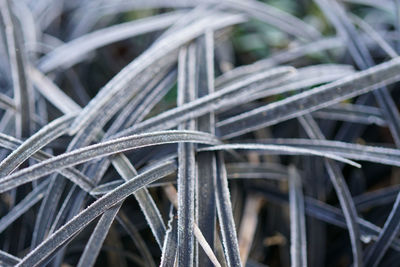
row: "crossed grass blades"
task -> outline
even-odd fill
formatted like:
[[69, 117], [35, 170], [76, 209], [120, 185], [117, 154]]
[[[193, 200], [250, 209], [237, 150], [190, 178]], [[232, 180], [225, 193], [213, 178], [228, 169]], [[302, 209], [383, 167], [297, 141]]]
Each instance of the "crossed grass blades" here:
[[400, 139], [399, 92], [396, 87], [400, 79], [400, 1], [334, 0], [297, 1], [213, 0], [194, 1], [138, 0], [71, 0], [0, 0], [0, 266], [369, 266], [396, 266], [400, 259], [400, 185]]

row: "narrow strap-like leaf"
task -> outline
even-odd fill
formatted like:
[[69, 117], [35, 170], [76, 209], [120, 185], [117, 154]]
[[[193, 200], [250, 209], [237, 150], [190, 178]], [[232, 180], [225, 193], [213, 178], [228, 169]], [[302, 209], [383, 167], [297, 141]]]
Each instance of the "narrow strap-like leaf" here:
[[241, 150], [261, 150], [273, 152], [284, 155], [309, 155], [325, 157], [331, 159], [332, 159], [346, 163], [356, 167], [360, 167], [360, 165], [352, 161], [340, 156], [338, 156], [332, 153], [326, 153], [316, 150], [291, 146], [279, 145], [252, 144], [228, 144], [226, 145], [217, 145], [199, 149], [199, 151], [209, 151], [228, 150], [232, 150], [236, 149]]
[[222, 153], [219, 153], [217, 157], [217, 171], [218, 175], [216, 183], [216, 196], [217, 210], [218, 218], [221, 229], [221, 234], [223, 243], [223, 247], [225, 252], [225, 256], [228, 266], [242, 266], [240, 256], [238, 242], [235, 225], [232, 212], [232, 207], [229, 190], [224, 160]]
[[55, 120], [44, 127], [29, 138], [15, 150], [11, 154], [7, 156], [7, 158], [0, 162], [0, 176], [4, 176], [8, 174], [14, 170], [26, 160], [33, 154], [53, 140], [64, 134], [74, 119], [75, 115], [67, 115]]
[[307, 267], [307, 251], [306, 238], [304, 204], [304, 199], [302, 189], [302, 184], [301, 179], [296, 171], [293, 166], [289, 170], [289, 195], [290, 217], [290, 223], [291, 243], [290, 247], [291, 253], [291, 266], [298, 266]]
[[90, 267], [94, 265], [103, 243], [114, 219], [118, 212], [122, 204], [123, 203], [119, 203], [104, 212], [97, 224], [88, 242], [85, 247], [84, 251], [78, 263], [77, 267]]
[[103, 156], [114, 154], [132, 149], [153, 145], [165, 144], [173, 142], [196, 142], [208, 144], [214, 144], [218, 142], [212, 135], [199, 132], [189, 131], [171, 131], [167, 132], [157, 132], [127, 137], [109, 141], [93, 145], [80, 149], [75, 150], [47, 160], [9, 175], [0, 179], [0, 192], [7, 191], [20, 185], [34, 180], [56, 171], [58, 169], [62, 169]]

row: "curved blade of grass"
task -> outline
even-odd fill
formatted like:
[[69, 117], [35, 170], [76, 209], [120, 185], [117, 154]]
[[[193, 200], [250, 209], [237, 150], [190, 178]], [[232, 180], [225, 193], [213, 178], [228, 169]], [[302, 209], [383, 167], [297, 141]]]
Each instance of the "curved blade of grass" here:
[[370, 124], [375, 124], [379, 126], [386, 126], [386, 120], [384, 119], [380, 109], [373, 107], [363, 105], [351, 104], [340, 103], [340, 104], [335, 105], [313, 112], [311, 116], [323, 119], [340, 120], [357, 123]]
[[79, 149], [57, 156], [14, 173], [0, 179], [0, 192], [4, 192], [11, 189], [39, 178], [51, 173], [59, 169], [64, 169], [71, 166], [91, 160], [96, 158], [110, 155], [133, 149], [147, 146], [164, 144], [176, 142], [197, 142], [207, 144], [215, 144], [219, 142], [212, 135], [193, 131], [165, 131], [161, 132], [157, 132], [132, 136], [124, 138], [120, 138]]
[[97, 217], [110, 208], [122, 201], [137, 190], [148, 184], [169, 174], [173, 173], [176, 169], [176, 163], [170, 161], [160, 165], [156, 166], [125, 183], [97, 200], [50, 236], [21, 260], [17, 266], [37, 266], [42, 262], [47, 261], [49, 256], [58, 249], [69, 241], [81, 230]]
[[382, 230], [379, 234], [378, 238], [375, 244], [373, 244], [371, 248], [364, 254], [366, 266], [370, 267], [374, 267], [378, 266], [393, 240], [397, 235], [400, 229], [400, 194], [398, 194], [389, 216], [385, 222]]
[[346, 99], [380, 88], [381, 86], [390, 84], [400, 80], [400, 57], [378, 65], [343, 78], [339, 80], [307, 91], [267, 105], [237, 116], [228, 119], [217, 124], [220, 134], [224, 138], [230, 138], [268, 126], [276, 124], [280, 122], [306, 114], [339, 102]]
[[301, 179], [294, 166], [290, 166], [289, 169], [289, 195], [290, 217], [290, 229], [291, 243], [290, 247], [291, 261], [291, 266], [307, 266], [307, 254], [306, 233], [305, 224], [304, 203], [304, 199], [302, 189], [302, 185]]
[[86, 245], [83, 253], [77, 265], [79, 267], [90, 267], [94, 265], [96, 261], [98, 255], [105, 239], [114, 220], [119, 210], [123, 203], [118, 203], [103, 213], [90, 237], [89, 241]]
[[243, 16], [235, 15], [214, 14], [209, 17], [205, 17], [187, 27], [177, 31], [158, 41], [127, 66], [106, 85], [100, 91], [92, 101], [88, 104], [77, 118], [71, 127], [70, 134], [74, 134], [90, 122], [96, 119], [99, 115], [99, 111], [108, 103], [112, 100], [113, 103], [118, 103], [117, 99], [125, 99], [128, 94], [127, 89], [131, 91], [128, 87], [132, 80], [137, 79], [142, 72], [149, 68], [169, 54], [174, 53], [178, 47], [190, 40], [202, 34], [208, 28], [216, 29], [223, 28], [230, 25], [239, 23], [244, 21]]
[[[79, 266], [91, 266], [94, 264], [103, 242], [110, 227], [122, 204], [122, 203], [108, 210], [103, 214], [90, 238], [80, 259]], [[160, 214], [152, 198], [145, 187], [134, 192], [134, 195], [137, 200], [156, 239], [159, 243], [163, 240], [165, 232], [165, 228]], [[136, 171], [123, 154], [119, 154], [113, 159], [113, 163], [120, 175], [127, 181], [137, 175]], [[152, 262], [147, 260], [148, 265], [155, 266]], [[126, 219], [125, 224], [126, 226]]]
[[65, 133], [72, 122], [76, 115], [66, 115], [53, 121], [42, 128], [29, 138], [23, 143], [15, 150], [2, 161], [0, 163], [0, 177], [7, 175], [13, 171], [25, 161], [32, 155], [52, 141], [56, 139]]
[[49, 184], [49, 181], [45, 181], [35, 188], [28, 194], [16, 205], [5, 215], [0, 219], [0, 233], [1, 233], [10, 225], [28, 210], [43, 198], [44, 193], [47, 188]]
[[352, 247], [354, 266], [363, 266], [362, 253], [362, 249], [361, 244], [359, 240], [359, 228], [356, 222], [357, 222], [358, 217], [356, 209], [351, 197], [350, 192], [347, 186], [339, 166], [338, 166], [331, 161], [330, 163], [327, 159], [325, 165], [329, 175], [334, 186], [341, 205], [348, 229], [350, 236], [351, 243]]
[[396, 149], [374, 146], [361, 145], [357, 144], [337, 141], [333, 141], [318, 139], [308, 140], [310, 139], [269, 139], [261, 141], [262, 143], [299, 147], [309, 149], [322, 151], [325, 153], [329, 153], [337, 155], [343, 157], [356, 160], [362, 160], [369, 161], [375, 163], [386, 164], [388, 165], [399, 166], [400, 149]]
[[120, 223], [131, 238], [137, 247], [145, 262], [150, 265], [154, 266], [155, 264], [152, 256], [145, 242], [136, 228], [131, 222], [128, 217], [124, 212], [120, 210], [120, 211], [116, 217], [119, 223]]
[[228, 266], [242, 266], [240, 258], [239, 248], [234, 220], [233, 221], [232, 207], [228, 185], [227, 176], [224, 161], [223, 154], [218, 152], [217, 157], [217, 173], [218, 175], [216, 183], [216, 201], [217, 211], [222, 239], [223, 249], [224, 247], [226, 261]]
[[112, 43], [146, 33], [164, 29], [171, 25], [182, 16], [182, 12], [173, 12], [164, 14], [115, 25], [95, 31], [77, 38], [58, 47], [54, 50], [46, 55], [40, 60], [38, 68], [46, 73], [60, 67], [66, 68], [74, 65], [85, 59], [87, 54], [94, 50]]
[[[85, 175], [79, 171], [73, 168], [69, 167], [64, 169], [57, 170], [57, 172], [61, 174], [65, 177], [81, 187], [84, 191], [91, 191], [94, 185], [90, 178]], [[11, 150], [15, 150], [24, 143], [23, 142], [13, 137], [0, 133], [0, 146]], [[53, 158], [53, 156], [46, 153], [40, 150], [31, 156], [36, 160], [40, 162]]]
[[357, 163], [332, 153], [323, 152], [319, 150], [299, 147], [285, 145], [261, 144], [245, 144], [239, 143], [241, 144], [235, 144], [217, 145], [204, 148], [198, 149], [198, 151], [208, 151], [231, 150], [262, 150], [277, 153], [283, 155], [308, 155], [324, 157], [342, 162], [359, 168], [361, 166]]
[[[142, 211], [143, 212], [148, 223], [157, 242], [161, 248], [163, 243], [166, 229], [163, 220], [159, 211], [153, 199], [145, 187], [136, 191], [134, 195], [138, 202]], [[119, 154], [111, 161], [120, 175], [126, 181], [137, 175], [137, 173], [133, 166], [130, 163], [124, 154]]]

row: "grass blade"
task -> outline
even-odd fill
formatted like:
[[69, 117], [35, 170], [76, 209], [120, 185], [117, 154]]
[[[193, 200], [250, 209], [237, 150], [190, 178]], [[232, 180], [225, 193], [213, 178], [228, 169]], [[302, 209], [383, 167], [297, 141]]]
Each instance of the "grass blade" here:
[[199, 132], [189, 131], [164, 131], [127, 137], [109, 141], [93, 145], [66, 153], [34, 165], [32, 166], [0, 179], [0, 191], [4, 192], [20, 185], [34, 180], [56, 171], [58, 169], [62, 169], [100, 157], [109, 155], [137, 148], [174, 142], [198, 142], [208, 144], [214, 144], [219, 142], [211, 135]]
[[284, 145], [276, 145], [254, 144], [246, 144], [237, 144], [217, 145], [199, 149], [198, 151], [208, 151], [231, 150], [256, 150], [267, 151], [284, 155], [310, 155], [324, 157], [346, 163], [355, 167], [360, 167], [360, 165], [352, 161], [345, 158], [332, 153], [326, 153], [319, 150], [310, 149]]
[[[150, 194], [146, 188], [143, 188], [136, 191], [134, 195], [139, 204], [141, 209], [145, 216], [146, 220], [150, 227], [155, 238], [157, 242], [161, 248], [163, 243], [166, 230], [163, 220], [159, 211], [153, 199]], [[138, 174], [127, 158], [122, 154], [118, 154], [112, 161], [113, 164], [122, 178], [127, 181]]]
[[223, 156], [220, 152], [217, 156], [217, 171], [218, 175], [216, 183], [216, 197], [217, 211], [219, 222], [221, 229], [221, 233], [225, 255], [226, 261], [228, 266], [242, 266], [241, 262], [237, 237], [235, 225], [233, 218], [232, 209], [232, 205], [230, 200], [230, 196], [225, 166]]
[[332, 106], [313, 112], [312, 116], [317, 118], [335, 120], [339, 120], [351, 122], [356, 123], [371, 124], [375, 124], [379, 126], [385, 126], [386, 122], [384, 118], [380, 109], [373, 107], [363, 105], [351, 104], [347, 104], [342, 103]]
[[75, 115], [68, 115], [61, 117], [48, 124], [33, 135], [29, 138], [10, 154], [7, 158], [0, 162], [0, 176], [2, 177], [9, 174], [13, 171], [31, 156], [43, 147], [49, 143], [65, 133], [75, 117]]
[[388, 148], [384, 147], [363, 145], [356, 144], [337, 141], [332, 141], [320, 139], [315, 139], [311, 140], [307, 139], [266, 139], [259, 142], [265, 144], [280, 145], [296, 147], [308, 149], [317, 150], [325, 153], [334, 154], [343, 157], [356, 160], [360, 160], [369, 161], [374, 163], [385, 164], [389, 165], [398, 166], [398, 158], [400, 153], [399, 149]]
[[302, 190], [301, 179], [293, 166], [289, 167], [289, 194], [290, 216], [290, 225], [291, 243], [290, 247], [291, 253], [291, 266], [307, 266], [307, 250], [306, 237], [305, 222], [304, 203], [304, 199]]
[[[90, 178], [85, 175], [76, 169], [70, 167], [62, 169], [56, 171], [61, 174], [68, 179], [77, 184], [81, 186], [82, 189], [89, 191], [94, 187], [93, 183]], [[6, 148], [10, 150], [15, 150], [24, 143], [23, 142], [13, 137], [0, 133], [0, 146]], [[46, 152], [40, 150], [31, 156], [36, 160], [40, 162], [54, 158]]]
[[119, 203], [104, 212], [96, 226], [88, 242], [85, 247], [85, 249], [78, 263], [77, 267], [90, 267], [94, 265], [97, 257], [99, 253], [105, 239], [108, 233], [112, 223], [119, 210], [123, 203]]

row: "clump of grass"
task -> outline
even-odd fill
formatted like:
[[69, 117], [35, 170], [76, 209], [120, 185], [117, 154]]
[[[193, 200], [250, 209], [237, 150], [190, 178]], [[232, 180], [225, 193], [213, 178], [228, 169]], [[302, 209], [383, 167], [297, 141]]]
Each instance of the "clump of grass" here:
[[399, 1], [337, 1], [319, 0], [298, 2], [282, 1], [224, 0], [184, 1], [142, 0], [92, 1], [0, 0], [0, 266], [369, 266], [395, 266], [399, 258], [400, 196], [399, 192], [400, 140], [399, 92], [396, 87], [400, 80]]

